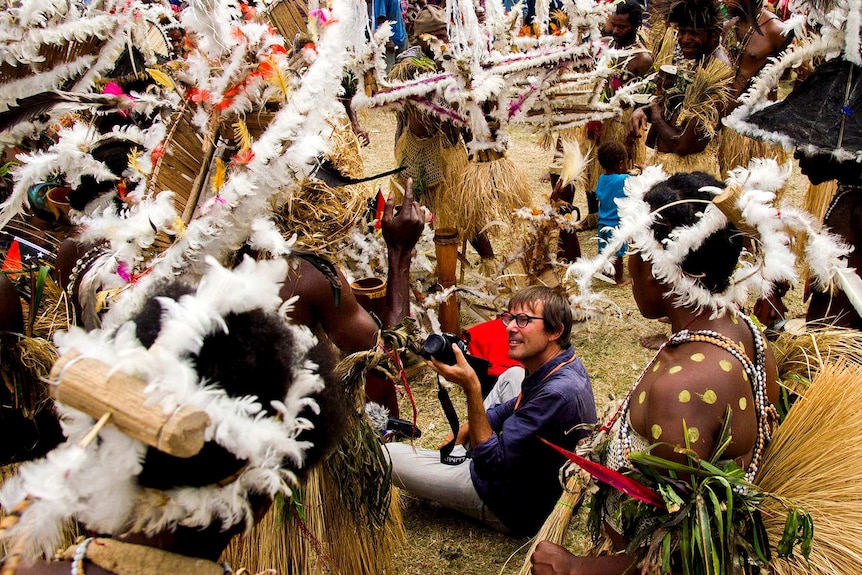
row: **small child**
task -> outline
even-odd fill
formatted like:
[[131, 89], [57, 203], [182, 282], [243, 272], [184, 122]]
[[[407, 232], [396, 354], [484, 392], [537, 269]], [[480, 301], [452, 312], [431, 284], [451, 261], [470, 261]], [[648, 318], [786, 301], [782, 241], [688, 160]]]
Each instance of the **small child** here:
[[[620, 221], [615, 199], [625, 197], [624, 188], [625, 181], [629, 176], [627, 169], [628, 159], [626, 150], [622, 144], [613, 141], [603, 143], [597, 150], [597, 160], [604, 171], [599, 177], [595, 191], [599, 202], [598, 217], [598, 242], [599, 252], [607, 246], [609, 240]], [[617, 251], [614, 263], [614, 278], [616, 285], [620, 286], [628, 284], [630, 280], [624, 277], [624, 266], [623, 259], [627, 249], [625, 244]]]

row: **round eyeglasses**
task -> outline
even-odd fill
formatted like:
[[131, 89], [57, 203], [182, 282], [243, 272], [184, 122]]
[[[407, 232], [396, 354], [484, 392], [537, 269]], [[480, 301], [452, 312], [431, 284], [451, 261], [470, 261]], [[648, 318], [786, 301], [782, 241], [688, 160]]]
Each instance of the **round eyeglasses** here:
[[509, 312], [502, 312], [498, 317], [506, 327], [514, 320], [518, 328], [524, 328], [533, 320], [544, 320], [544, 317], [532, 316], [524, 313], [512, 314]]

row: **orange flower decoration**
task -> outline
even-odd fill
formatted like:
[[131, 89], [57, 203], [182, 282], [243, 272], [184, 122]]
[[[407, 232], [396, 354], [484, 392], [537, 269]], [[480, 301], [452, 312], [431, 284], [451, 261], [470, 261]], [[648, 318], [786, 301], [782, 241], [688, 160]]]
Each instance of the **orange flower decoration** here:
[[199, 89], [195, 87], [188, 88], [187, 95], [190, 100], [195, 103], [208, 103], [212, 101], [212, 97], [209, 91]]

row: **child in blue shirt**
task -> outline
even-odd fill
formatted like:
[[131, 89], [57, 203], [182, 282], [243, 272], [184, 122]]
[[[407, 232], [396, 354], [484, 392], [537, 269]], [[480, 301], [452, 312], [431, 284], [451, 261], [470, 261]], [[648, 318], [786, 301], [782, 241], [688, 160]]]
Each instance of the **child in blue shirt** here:
[[[604, 143], [598, 148], [597, 155], [598, 162], [605, 172], [599, 176], [595, 192], [599, 202], [598, 217], [598, 241], [599, 251], [603, 250], [615, 229], [619, 226], [619, 217], [615, 200], [625, 196], [624, 187], [625, 180], [629, 177], [627, 170], [628, 159], [625, 147], [617, 142], [610, 141]], [[620, 286], [628, 284], [630, 280], [624, 277], [624, 265], [623, 260], [627, 247], [625, 243], [616, 254], [614, 262], [614, 278], [616, 285]]]

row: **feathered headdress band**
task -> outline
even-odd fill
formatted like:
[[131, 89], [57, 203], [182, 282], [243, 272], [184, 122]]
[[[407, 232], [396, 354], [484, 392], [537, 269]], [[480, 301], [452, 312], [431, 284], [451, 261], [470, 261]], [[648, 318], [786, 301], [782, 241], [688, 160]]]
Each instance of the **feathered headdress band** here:
[[[567, 271], [566, 281], [577, 286], [579, 294], [569, 297], [577, 316], [593, 317], [603, 296], [592, 293], [590, 285], [594, 274], [608, 272], [615, 254], [627, 240], [644, 260], [651, 263], [654, 276], [670, 289], [676, 305], [708, 309], [715, 315], [744, 305], [750, 295], [760, 298], [771, 294], [777, 283], [795, 283], [797, 278], [792, 243], [795, 232], [804, 231], [806, 235], [805, 259], [819, 288], [827, 289], [842, 278], [847, 270], [846, 256], [850, 249], [835, 236], [823, 231], [809, 213], [786, 206], [778, 208], [773, 205], [775, 194], [790, 174], [789, 166], [782, 168], [773, 160], [753, 160], [748, 169], [738, 168], [732, 172], [727, 183], [740, 189], [732, 208], [744, 219], [738, 225], [746, 230], [757, 249], [749, 251], [745, 248], [727, 289], [720, 293], [711, 292], [699, 280], [682, 269], [682, 262], [710, 236], [728, 225], [728, 217], [712, 202], [705, 205], [695, 225], [678, 227], [663, 241], [656, 239], [652, 227], [663, 209], [653, 210], [644, 199], [645, 193], [668, 177], [659, 166], [648, 167], [641, 176], [629, 178], [625, 185], [626, 197], [617, 201], [621, 222], [604, 251], [594, 258], [573, 263]], [[719, 188], [705, 189], [718, 196]]]

